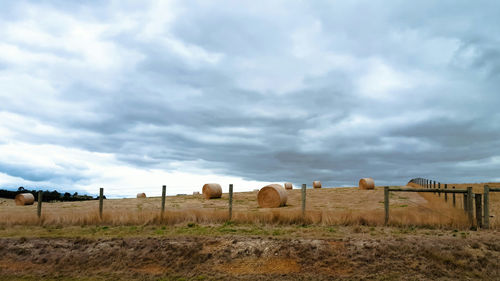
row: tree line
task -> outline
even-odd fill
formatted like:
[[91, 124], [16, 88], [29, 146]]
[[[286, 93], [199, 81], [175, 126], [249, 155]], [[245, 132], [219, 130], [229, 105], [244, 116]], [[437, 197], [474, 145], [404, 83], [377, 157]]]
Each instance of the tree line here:
[[[51, 191], [45, 190], [47, 191], [42, 191], [42, 202], [59, 201], [76, 201], [97, 200], [99, 196], [94, 197], [87, 195], [80, 195], [76, 192], [72, 194], [68, 193], [70, 192], [61, 193], [56, 190]], [[0, 189], [0, 198], [14, 199], [17, 194], [24, 193], [30, 193], [34, 195], [36, 202], [38, 199], [38, 190], [30, 190], [23, 187], [19, 187], [17, 191], [11, 191], [3, 189]]]

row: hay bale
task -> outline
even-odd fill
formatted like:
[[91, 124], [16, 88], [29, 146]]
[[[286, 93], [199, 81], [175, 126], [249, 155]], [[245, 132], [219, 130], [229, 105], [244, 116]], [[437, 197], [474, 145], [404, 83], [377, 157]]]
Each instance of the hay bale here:
[[29, 193], [22, 193], [15, 196], [15, 204], [18, 205], [22, 206], [27, 205], [33, 205], [34, 201], [34, 197], [33, 194]]
[[200, 192], [199, 191], [195, 191], [194, 190], [193, 195], [200, 195]]
[[289, 182], [288, 182], [284, 184], [285, 189], [293, 189], [293, 184]]
[[374, 181], [372, 178], [363, 178], [359, 180], [359, 189], [364, 190], [373, 190], [375, 186]]
[[313, 188], [321, 188], [322, 186], [320, 181], [313, 181]]
[[405, 188], [407, 187], [410, 188], [408, 187], [415, 188], [420, 188], [420, 186], [415, 183], [414, 183], [410, 181], [407, 185], [408, 186], [405, 186]]
[[217, 198], [221, 198], [222, 194], [222, 189], [220, 185], [216, 183], [208, 183], [202, 186], [202, 192], [205, 198], [208, 199]]
[[140, 198], [146, 198], [146, 194], [144, 193], [137, 193], [137, 196], [135, 197]]
[[278, 184], [270, 184], [260, 189], [257, 196], [259, 206], [263, 208], [274, 208], [284, 206], [286, 205], [287, 197], [287, 193], [284, 187]]

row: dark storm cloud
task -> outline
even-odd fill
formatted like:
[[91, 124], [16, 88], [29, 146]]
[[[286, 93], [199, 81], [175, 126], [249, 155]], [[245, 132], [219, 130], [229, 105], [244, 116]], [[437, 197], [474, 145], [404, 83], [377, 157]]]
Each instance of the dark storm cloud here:
[[[174, 162], [203, 160], [196, 164], [220, 174], [261, 181], [292, 181], [297, 184], [319, 179], [327, 185], [352, 185], [361, 177], [372, 176], [381, 184], [401, 184], [416, 176], [439, 178], [448, 181], [492, 180], [499, 177], [500, 159], [500, 115], [496, 113], [500, 100], [498, 93], [500, 66], [499, 36], [498, 5], [463, 2], [415, 3], [396, 1], [392, 4], [369, 1], [357, 4], [271, 2], [268, 10], [251, 3], [194, 3], [182, 1], [161, 13], [153, 5], [73, 4], [49, 1], [40, 5], [75, 21], [71, 30], [101, 24], [103, 30], [89, 47], [110, 48], [107, 54], [92, 61], [92, 52], [83, 54], [71, 48], [5, 39], [7, 43], [26, 51], [63, 60], [63, 62], [37, 61], [38, 57], [24, 64], [0, 57], [0, 69], [4, 75], [14, 73], [33, 76], [51, 85], [48, 103], [59, 103], [57, 110], [36, 105], [45, 97], [35, 93], [19, 97], [20, 102], [4, 97], [0, 110], [21, 114], [63, 130], [77, 130], [83, 134], [48, 136], [27, 133], [24, 140], [34, 143], [46, 143], [114, 154], [119, 160], [140, 168], [176, 169]], [[2, 172], [34, 181], [47, 180], [62, 175], [40, 174], [2, 166]], [[2, 18], [1, 26], [31, 19], [20, 7], [37, 7], [37, 3], [26, 3], [19, 6], [12, 4], [17, 16]], [[106, 58], [116, 52], [118, 62], [106, 64]], [[155, 22], [154, 12], [168, 20]], [[64, 41], [66, 35], [59, 33], [59, 39]]]

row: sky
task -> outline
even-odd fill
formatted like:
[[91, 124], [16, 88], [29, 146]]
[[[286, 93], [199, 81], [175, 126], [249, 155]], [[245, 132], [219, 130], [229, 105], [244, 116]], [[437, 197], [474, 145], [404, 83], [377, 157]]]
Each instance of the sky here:
[[233, 182], [235, 191], [254, 190], [268, 183], [292, 182], [296, 187], [319, 179], [326, 186], [356, 186], [360, 178], [373, 177], [377, 185], [405, 185], [411, 178], [422, 177], [450, 183], [500, 181], [500, 3], [496, 1], [91, 1], [0, 1], [0, 186], [10, 188], [21, 186], [96, 194], [101, 186], [109, 197], [130, 197], [141, 191], [149, 195], [160, 195], [162, 185], [167, 185], [167, 194], [193, 193], [209, 182], [220, 182], [225, 192]]

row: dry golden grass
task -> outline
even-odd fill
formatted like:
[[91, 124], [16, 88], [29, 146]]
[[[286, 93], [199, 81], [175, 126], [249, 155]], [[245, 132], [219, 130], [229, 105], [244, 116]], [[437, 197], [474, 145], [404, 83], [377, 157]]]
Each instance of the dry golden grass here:
[[[114, 199], [105, 200], [103, 219], [98, 218], [98, 201], [44, 203], [41, 221], [36, 217], [36, 204], [32, 206], [15, 206], [13, 200], [0, 199], [0, 225], [8, 226], [13, 225], [115, 225], [176, 224], [186, 222], [192, 222], [204, 224], [225, 222], [228, 218], [228, 194], [223, 194], [221, 199], [205, 200], [202, 195], [167, 196], [166, 211], [161, 218], [160, 213], [161, 197], [146, 198]], [[233, 204], [233, 221], [240, 223], [271, 224], [291, 224], [302, 223], [324, 225], [384, 225], [383, 188], [377, 186], [374, 190], [360, 190], [356, 188], [327, 188], [307, 190], [307, 210], [304, 218], [301, 212], [301, 190], [287, 190], [288, 196], [287, 206], [275, 209], [259, 208], [257, 201], [257, 191], [234, 193]], [[420, 194], [416, 193], [390, 192], [390, 225], [406, 225], [463, 228], [468, 227], [467, 217], [461, 208], [461, 196], [457, 194], [457, 208], [452, 208], [451, 199], [446, 204], [442, 197], [427, 193]], [[495, 193], [491, 199], [492, 205], [490, 212], [495, 216], [491, 221], [493, 227], [498, 227], [497, 214], [500, 209], [500, 199]]]
[[[489, 208], [490, 212], [490, 228], [500, 228], [500, 192], [490, 192], [489, 196], [490, 196]], [[500, 183], [490, 182], [485, 183], [473, 183], [447, 184], [448, 189], [452, 189], [454, 186], [456, 190], [457, 189], [465, 190], [469, 187], [472, 187], [472, 193], [483, 194], [484, 192], [484, 185], [487, 185], [491, 188], [500, 188]], [[441, 196], [428, 193], [423, 193], [422, 196], [429, 200], [440, 202], [444, 204], [452, 206], [453, 202], [453, 195], [448, 193], [448, 200], [449, 201], [445, 202], [445, 195], [441, 193]], [[463, 194], [455, 194], [456, 208], [462, 210], [464, 209], [463, 202]], [[412, 183], [409, 186], [421, 188], [422, 187]], [[441, 188], [444, 189], [444, 184], [441, 184]]]

